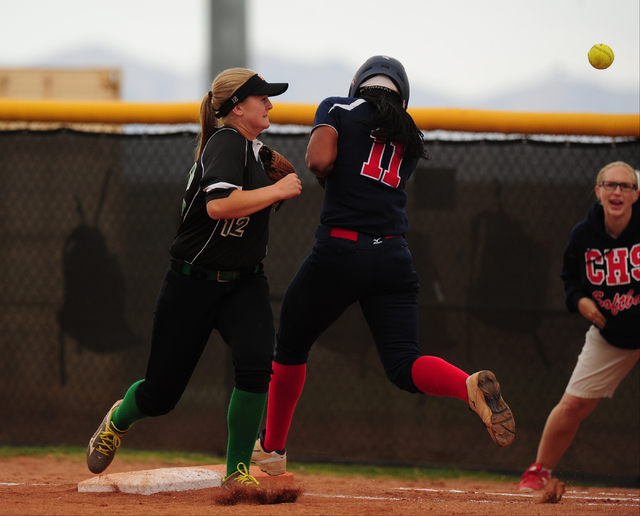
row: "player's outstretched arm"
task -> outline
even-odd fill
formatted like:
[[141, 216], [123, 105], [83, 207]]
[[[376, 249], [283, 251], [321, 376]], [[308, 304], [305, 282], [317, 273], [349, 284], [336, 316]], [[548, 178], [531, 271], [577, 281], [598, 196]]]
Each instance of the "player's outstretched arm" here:
[[279, 201], [300, 195], [302, 188], [301, 182], [296, 173], [291, 173], [273, 185], [253, 190], [234, 190], [227, 198], [211, 200], [207, 204], [207, 212], [210, 217], [217, 220], [224, 219], [231, 219], [250, 215], [254, 213], [270, 206]]

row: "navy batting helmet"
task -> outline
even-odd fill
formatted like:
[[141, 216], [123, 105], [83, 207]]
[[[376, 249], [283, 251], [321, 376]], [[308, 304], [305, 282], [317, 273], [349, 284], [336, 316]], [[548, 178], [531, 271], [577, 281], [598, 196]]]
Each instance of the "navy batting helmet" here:
[[404, 67], [400, 61], [391, 57], [382, 55], [378, 55], [370, 58], [362, 64], [355, 74], [351, 82], [349, 93], [349, 97], [357, 97], [358, 90], [363, 83], [368, 79], [377, 75], [384, 75], [390, 78], [396, 85], [400, 94], [403, 106], [406, 110], [408, 103], [410, 90], [408, 78]]

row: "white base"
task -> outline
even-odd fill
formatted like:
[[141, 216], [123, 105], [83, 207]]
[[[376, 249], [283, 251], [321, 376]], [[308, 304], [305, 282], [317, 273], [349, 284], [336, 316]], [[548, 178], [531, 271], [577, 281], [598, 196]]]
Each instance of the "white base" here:
[[125, 492], [123, 493], [149, 495], [160, 492], [173, 491], [181, 491], [220, 487], [224, 473], [213, 470], [209, 467], [178, 467], [174, 468], [161, 468], [159, 469], [101, 475], [79, 483], [78, 492]]
[[[104, 475], [100, 475], [78, 483], [78, 492], [120, 492], [134, 494], [149, 495], [160, 492], [195, 490], [222, 486], [222, 479], [226, 474], [226, 466], [222, 464], [209, 466], [164, 468]], [[263, 484], [293, 484], [293, 475], [289, 473], [273, 477], [268, 476], [255, 466], [250, 466], [250, 474]]]

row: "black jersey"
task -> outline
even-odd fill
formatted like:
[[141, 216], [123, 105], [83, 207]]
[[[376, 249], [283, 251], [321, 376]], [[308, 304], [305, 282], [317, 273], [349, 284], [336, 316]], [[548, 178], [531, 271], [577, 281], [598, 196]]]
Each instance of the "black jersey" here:
[[410, 229], [406, 209], [407, 195], [404, 190], [406, 183], [416, 166], [418, 158], [404, 158], [402, 144], [388, 141], [375, 135], [375, 131], [366, 130], [362, 122], [371, 117], [374, 107], [363, 99], [347, 97], [331, 97], [324, 100], [317, 109], [314, 122], [314, 129], [319, 126], [332, 126], [338, 134], [338, 153], [331, 172], [326, 178], [324, 201], [321, 213], [321, 221], [324, 225], [347, 229], [372, 235], [385, 236], [405, 234]]
[[570, 312], [578, 311], [577, 304], [582, 297], [588, 297], [594, 300], [606, 320], [605, 328], [599, 331], [609, 344], [623, 349], [636, 349], [640, 347], [640, 206], [637, 201], [633, 206], [631, 220], [621, 235], [616, 240], [606, 232], [604, 225], [604, 211], [601, 204], [597, 203], [590, 209], [587, 219], [581, 222], [573, 229], [565, 251], [561, 276], [565, 283], [566, 303]]
[[201, 157], [193, 166], [189, 174], [187, 189], [183, 200], [181, 224], [171, 249], [172, 257], [212, 270], [240, 270], [252, 268], [261, 262], [266, 255], [267, 249], [270, 208], [266, 208], [247, 216], [233, 219], [215, 220], [208, 215], [205, 205], [212, 200], [228, 197], [235, 189], [252, 190], [271, 185], [257, 154], [262, 143], [257, 140], [249, 141], [233, 128], [225, 127], [216, 131], [207, 142]]

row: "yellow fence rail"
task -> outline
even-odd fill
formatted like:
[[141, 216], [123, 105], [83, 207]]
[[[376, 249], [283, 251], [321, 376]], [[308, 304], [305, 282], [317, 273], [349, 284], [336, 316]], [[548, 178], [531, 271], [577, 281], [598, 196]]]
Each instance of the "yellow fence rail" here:
[[[640, 114], [551, 113], [499, 111], [468, 109], [431, 108], [409, 108], [410, 112], [419, 128], [425, 131], [441, 130], [446, 131], [482, 133], [572, 135], [618, 137], [640, 137]], [[113, 101], [73, 101], [17, 99], [0, 99], [0, 120], [5, 121], [110, 124], [181, 124], [198, 123], [199, 102], [169, 103], [144, 103]], [[270, 115], [272, 124], [312, 126], [316, 104], [275, 103]]]

